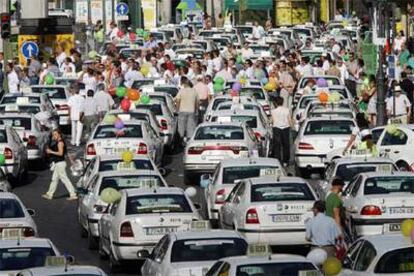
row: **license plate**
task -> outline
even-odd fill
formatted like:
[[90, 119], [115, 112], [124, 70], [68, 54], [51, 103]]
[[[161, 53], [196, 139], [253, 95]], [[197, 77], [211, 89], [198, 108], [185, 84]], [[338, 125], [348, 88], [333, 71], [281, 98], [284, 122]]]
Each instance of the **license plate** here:
[[391, 223], [393, 224], [389, 224], [389, 231], [392, 232], [396, 232], [401, 230], [401, 224], [397, 223]]
[[173, 232], [178, 228], [174, 227], [152, 227], [150, 228], [145, 228], [146, 235], [163, 235], [167, 234], [171, 232]]
[[105, 148], [105, 153], [108, 154], [119, 154], [123, 152], [128, 150], [128, 148]]
[[292, 215], [271, 215], [272, 219], [272, 221], [276, 223], [287, 222], [299, 222], [301, 219], [301, 215], [299, 214], [296, 214]]
[[414, 207], [397, 207], [395, 208], [390, 208], [390, 214], [414, 214]]

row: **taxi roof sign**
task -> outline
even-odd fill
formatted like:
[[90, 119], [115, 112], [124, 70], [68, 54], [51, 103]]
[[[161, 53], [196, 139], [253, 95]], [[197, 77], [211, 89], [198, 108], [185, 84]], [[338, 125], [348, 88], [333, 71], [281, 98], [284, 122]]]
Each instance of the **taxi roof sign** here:
[[52, 266], [56, 267], [56, 266], [60, 267], [61, 266], [65, 266], [67, 261], [65, 256], [46, 256], [45, 262], [45, 266]]
[[131, 119], [131, 115], [129, 114], [118, 114], [117, 117], [123, 121], [130, 121]]
[[270, 246], [266, 244], [252, 244], [248, 246], [247, 251], [247, 255], [250, 256], [268, 256], [272, 254], [272, 252]]
[[198, 220], [196, 221], [192, 221], [190, 226], [191, 230], [208, 230], [210, 229], [210, 225], [209, 221], [205, 220]]
[[5, 228], [7, 229], [3, 229], [1, 233], [2, 239], [3, 240], [13, 240], [20, 239], [24, 237], [23, 232], [24, 231], [20, 228]]
[[8, 112], [19, 112], [19, 108], [18, 105], [14, 104], [10, 104], [5, 106], [5, 111]]
[[118, 161], [117, 166], [116, 170], [118, 171], [129, 170], [136, 170], [135, 163], [133, 162], [119, 162]]
[[30, 104], [29, 98], [27, 97], [17, 97], [16, 100], [16, 104], [19, 105]]
[[322, 272], [315, 270], [301, 270], [303, 271], [298, 271], [298, 276], [321, 276], [323, 275]]

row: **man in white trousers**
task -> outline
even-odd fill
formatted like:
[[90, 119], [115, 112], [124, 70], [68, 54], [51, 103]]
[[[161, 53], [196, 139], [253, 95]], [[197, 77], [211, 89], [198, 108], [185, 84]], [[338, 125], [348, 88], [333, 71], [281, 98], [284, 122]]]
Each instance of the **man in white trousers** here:
[[71, 123], [71, 144], [76, 146], [80, 145], [82, 135], [83, 125], [82, 121], [83, 121], [85, 105], [85, 100], [83, 96], [79, 95], [79, 91], [78, 87], [72, 87], [72, 95], [69, 99], [68, 103]]

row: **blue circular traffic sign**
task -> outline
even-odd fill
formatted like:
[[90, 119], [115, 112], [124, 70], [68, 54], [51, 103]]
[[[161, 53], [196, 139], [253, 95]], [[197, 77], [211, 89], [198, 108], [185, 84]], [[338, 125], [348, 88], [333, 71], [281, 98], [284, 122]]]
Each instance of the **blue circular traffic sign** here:
[[35, 42], [31, 41], [25, 41], [21, 47], [21, 52], [26, 59], [28, 59], [33, 56], [37, 56], [39, 53], [39, 48], [37, 44]]
[[127, 4], [125, 3], [119, 3], [118, 5], [117, 3], [116, 10], [117, 14], [122, 16], [123, 15], [127, 15], [129, 11], [129, 8]]

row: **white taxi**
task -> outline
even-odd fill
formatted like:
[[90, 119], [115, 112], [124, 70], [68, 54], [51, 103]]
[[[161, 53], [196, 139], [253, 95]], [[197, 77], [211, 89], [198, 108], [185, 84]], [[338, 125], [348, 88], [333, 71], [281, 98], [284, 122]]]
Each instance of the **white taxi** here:
[[188, 195], [194, 196], [191, 192], [196, 189], [190, 187], [187, 192], [179, 188], [162, 188], [147, 189], [143, 188], [135, 189], [129, 189], [121, 192], [121, 199], [117, 202], [111, 205], [108, 212], [102, 216], [99, 222], [100, 244], [100, 254], [103, 256], [109, 256], [111, 270], [115, 271], [122, 262], [128, 260], [136, 260], [138, 250], [145, 250], [150, 252], [160, 239], [167, 233], [180, 231], [189, 231], [192, 221], [197, 220], [201, 220], [201, 216]]
[[242, 96], [250, 97], [262, 105], [263, 108], [267, 115], [270, 116], [270, 111], [273, 107], [270, 101], [269, 96], [268, 94], [264, 92], [263, 88], [260, 85], [256, 86], [250, 85], [243, 86], [239, 93], [239, 96], [244, 97]]
[[405, 237], [400, 234], [380, 234], [382, 235], [364, 236], [354, 242], [348, 250], [343, 261], [342, 270], [340, 276], [367, 276], [382, 275], [403, 276], [414, 275], [414, 246], [410, 239]]
[[258, 243], [266, 243], [270, 245], [299, 245], [308, 244], [305, 238], [305, 224], [313, 215], [311, 210], [313, 202], [318, 198], [316, 194], [308, 183], [301, 178], [295, 177], [282, 177], [267, 176], [258, 178], [251, 178], [243, 180], [235, 186], [227, 198], [225, 203], [221, 208], [219, 222], [222, 227], [228, 229], [234, 229], [239, 232], [245, 237], [249, 244]]
[[220, 103], [216, 109], [216, 112], [220, 110], [233, 110], [237, 109], [242, 110], [255, 110], [259, 111], [263, 118], [266, 118], [268, 123], [270, 123], [270, 121], [268, 118], [266, 113], [263, 108], [259, 103], [255, 102], [244, 103], [234, 102], [230, 101], [232, 102], [226, 102]]
[[80, 226], [81, 236], [83, 237], [88, 236], [88, 247], [92, 249], [97, 249], [99, 234], [98, 223], [102, 215], [106, 212], [108, 205], [100, 199], [101, 192], [106, 188], [113, 188], [117, 190], [136, 188], [147, 188], [164, 187], [168, 186], [162, 176], [151, 170], [133, 170], [129, 171], [109, 171], [99, 173], [90, 178], [85, 187], [78, 187], [79, 202], [78, 207], [78, 219]]
[[278, 159], [272, 158], [253, 158], [238, 158], [236, 163], [233, 159], [225, 159], [218, 164], [212, 176], [208, 174], [201, 175], [200, 186], [204, 188], [205, 197], [207, 208], [206, 208], [208, 217], [214, 226], [218, 219], [220, 207], [224, 204], [227, 197], [236, 184], [238, 182], [243, 179], [268, 175], [286, 175], [285, 171]]
[[354, 119], [339, 117], [323, 117], [319, 118], [310, 118], [305, 121], [300, 129], [294, 145], [296, 170], [304, 177], [308, 177], [310, 172], [315, 169], [324, 170], [328, 153], [337, 149], [345, 147], [349, 140], [353, 130], [356, 126]]
[[2, 230], [12, 228], [17, 229], [21, 229], [24, 237], [32, 237], [38, 234], [36, 225], [32, 217], [36, 212], [32, 209], [27, 209], [21, 201], [15, 194], [7, 192], [0, 192], [0, 234]]
[[60, 255], [59, 251], [49, 239], [41, 238], [36, 238], [24, 239], [20, 229], [4, 229], [2, 232], [2, 238], [0, 241], [0, 275], [14, 275], [22, 270], [31, 268], [44, 266], [47, 256], [55, 256]]
[[67, 275], [76, 276], [108, 276], [104, 271], [97, 267], [92, 266], [80, 265], [70, 265], [66, 266], [64, 265], [62, 266], [47, 266], [39, 267], [23, 270], [16, 274], [16, 276], [63, 276]]
[[262, 116], [259, 111], [253, 110], [234, 109], [232, 110], [219, 110], [212, 113], [209, 120], [211, 122], [220, 122], [224, 123], [229, 122], [243, 122], [253, 130], [257, 138], [261, 144], [261, 156], [268, 156], [271, 150], [273, 133], [272, 129], [266, 117]]
[[148, 276], [159, 276], [163, 275], [174, 276], [204, 276], [213, 264], [218, 260], [222, 258], [241, 255], [245, 255], [247, 248], [247, 243], [241, 235], [233, 231], [225, 230], [210, 230], [206, 231], [172, 232], [162, 238], [157, 244], [150, 255], [140, 252], [137, 253], [148, 257], [141, 269], [141, 274]]
[[246, 157], [258, 157], [260, 150], [260, 143], [257, 139], [254, 131], [243, 123], [237, 122], [219, 123], [208, 122], [199, 125], [190, 139], [187, 143], [184, 153], [184, 160], [183, 158], [185, 181], [191, 180], [191, 174], [198, 173], [207, 173], [212, 172], [217, 164], [224, 159]]
[[256, 102], [252, 97], [248, 96], [242, 96], [234, 97], [230, 95], [215, 95], [210, 101], [208, 106], [207, 107], [204, 117], [204, 121], [208, 121], [211, 114], [213, 112], [218, 108], [220, 104], [228, 102], [233, 103], [237, 103], [241, 104], [246, 103], [252, 103]]
[[347, 187], [344, 192], [343, 203], [346, 212], [346, 216], [349, 222], [348, 225], [350, 232], [354, 237], [361, 236], [378, 234], [382, 233], [384, 227], [388, 227], [390, 231], [400, 231], [400, 225], [403, 220], [409, 218], [414, 218], [414, 200], [413, 196], [414, 190], [414, 174], [405, 172], [384, 173], [378, 172], [360, 173]]
[[120, 155], [125, 151], [129, 150], [137, 154], [149, 155], [157, 165], [161, 165], [163, 157], [163, 144], [161, 139], [147, 121], [139, 120], [132, 120], [130, 121], [124, 122], [124, 128], [120, 130], [116, 129], [114, 125], [102, 122], [96, 127], [86, 145], [85, 160], [90, 161], [92, 157], [103, 154], [112, 155]]

